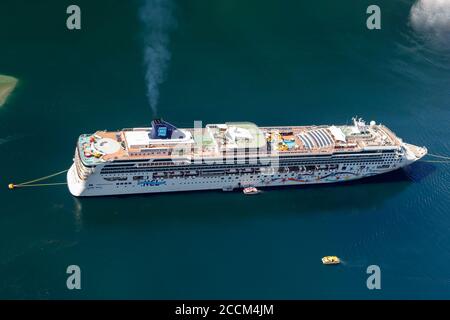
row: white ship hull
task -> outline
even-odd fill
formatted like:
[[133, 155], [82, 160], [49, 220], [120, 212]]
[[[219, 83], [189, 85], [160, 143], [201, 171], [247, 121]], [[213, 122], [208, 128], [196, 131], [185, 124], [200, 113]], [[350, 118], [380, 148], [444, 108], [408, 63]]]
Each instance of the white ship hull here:
[[354, 180], [383, 173], [388, 171], [360, 175], [347, 173], [338, 173], [334, 176], [323, 179], [319, 176], [303, 176], [288, 174], [274, 175], [274, 177], [258, 175], [255, 179], [248, 176], [233, 177], [229, 180], [223, 180], [219, 178], [201, 178], [203, 177], [189, 178], [155, 179], [142, 183], [134, 182], [129, 185], [121, 185], [107, 184], [103, 181], [96, 181], [93, 176], [88, 183], [84, 182], [75, 182], [73, 165], [68, 173], [68, 183], [70, 192], [75, 196], [91, 196], [114, 195], [130, 194], [151, 193], [190, 191], [215, 190], [231, 191], [235, 189], [241, 189], [248, 186], [261, 187], [291, 186], [309, 184], [332, 183]]
[[180, 177], [170, 178], [153, 178], [133, 180], [134, 173], [126, 173], [119, 175], [122, 180], [113, 182], [105, 180], [105, 177], [101, 175], [100, 168], [94, 169], [87, 179], [83, 181], [77, 176], [75, 164], [70, 168], [67, 174], [68, 187], [73, 196], [97, 196], [171, 192], [209, 190], [220, 190], [229, 191], [235, 189], [240, 189], [251, 186], [260, 188], [282, 186], [291, 186], [309, 184], [334, 183], [349, 181], [377, 175], [396, 170], [415, 162], [426, 154], [426, 149], [404, 144], [406, 152], [395, 161], [387, 162], [389, 165], [380, 166], [380, 164], [349, 165], [341, 166], [335, 170], [314, 170], [310, 172], [279, 172], [269, 175], [251, 173], [245, 174], [225, 174], [213, 176]]

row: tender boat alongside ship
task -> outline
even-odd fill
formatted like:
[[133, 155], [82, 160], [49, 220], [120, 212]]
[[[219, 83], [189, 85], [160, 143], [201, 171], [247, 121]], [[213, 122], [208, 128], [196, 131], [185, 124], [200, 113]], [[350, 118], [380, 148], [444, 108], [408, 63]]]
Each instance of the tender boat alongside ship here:
[[258, 193], [260, 192], [257, 188], [253, 187], [246, 187], [248, 188], [244, 188], [243, 193], [247, 195], [259, 194]]
[[68, 187], [73, 196], [93, 196], [219, 189], [229, 191], [246, 187], [267, 187], [339, 182], [353, 180], [393, 171], [413, 163], [427, 154], [427, 149], [406, 143], [385, 126], [374, 122], [367, 124], [360, 119], [353, 118], [353, 125], [288, 126], [260, 127], [248, 122], [236, 122], [221, 124], [209, 124], [205, 127], [180, 129], [163, 120], [153, 120], [151, 128], [135, 128], [116, 131], [98, 131], [93, 134], [84, 134], [79, 137], [75, 152], [74, 162], [67, 174]]

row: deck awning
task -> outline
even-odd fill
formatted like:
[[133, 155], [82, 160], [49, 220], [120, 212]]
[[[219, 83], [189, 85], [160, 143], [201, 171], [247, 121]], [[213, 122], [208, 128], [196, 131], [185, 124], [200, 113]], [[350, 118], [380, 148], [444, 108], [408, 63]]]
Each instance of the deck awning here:
[[346, 137], [344, 133], [343, 133], [341, 129], [335, 126], [331, 126], [329, 129], [336, 141], [340, 141], [345, 143], [346, 141]]

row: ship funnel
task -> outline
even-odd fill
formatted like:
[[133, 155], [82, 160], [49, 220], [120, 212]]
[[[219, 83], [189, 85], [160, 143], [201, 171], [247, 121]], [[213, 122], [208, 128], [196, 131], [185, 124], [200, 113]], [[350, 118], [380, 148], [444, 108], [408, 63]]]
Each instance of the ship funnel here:
[[151, 122], [152, 128], [152, 129], [150, 133], [150, 138], [153, 139], [181, 139], [185, 137], [185, 135], [182, 131], [178, 129], [173, 125], [168, 122], [161, 119], [155, 119]]

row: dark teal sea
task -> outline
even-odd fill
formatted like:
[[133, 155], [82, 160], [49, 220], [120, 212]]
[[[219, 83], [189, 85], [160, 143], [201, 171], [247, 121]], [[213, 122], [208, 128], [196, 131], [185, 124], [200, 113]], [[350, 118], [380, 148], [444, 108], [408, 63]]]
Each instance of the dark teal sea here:
[[[29, 180], [70, 167], [78, 134], [104, 129], [148, 126], [153, 116], [147, 97], [144, 44], [151, 30], [139, 18], [142, 1], [84, 0], [1, 0], [0, 5], [0, 73], [17, 77], [20, 83], [0, 112], [0, 299], [42, 299], [195, 299], [199, 298], [312, 299], [334, 299], [450, 298], [450, 223], [449, 164], [420, 162], [395, 173], [349, 184], [271, 189], [256, 197], [245, 197], [240, 193], [206, 192], [75, 199], [64, 186], [8, 190], [7, 183]], [[407, 142], [428, 147], [430, 153], [450, 156], [450, 30], [445, 23], [428, 26], [436, 0], [426, 0], [415, 27], [409, 17], [414, 0], [321, 0], [317, 1], [257, 0], [172, 0], [172, 25], [167, 30], [167, 52], [171, 55], [159, 92], [158, 115], [178, 126], [192, 126], [195, 119], [208, 123], [249, 120], [261, 125], [346, 124], [354, 115], [386, 124]], [[66, 27], [67, 5], [78, 4], [82, 12], [82, 30], [70, 32]], [[366, 29], [366, 8], [375, 2], [382, 10], [382, 30]], [[81, 267], [81, 290], [66, 289], [66, 267], [74, 264]], [[381, 290], [367, 290], [367, 266], [378, 265], [381, 270]], [[334, 268], [321, 265], [323, 255], [339, 255], [344, 263]], [[64, 181], [63, 175], [52, 181]]]

